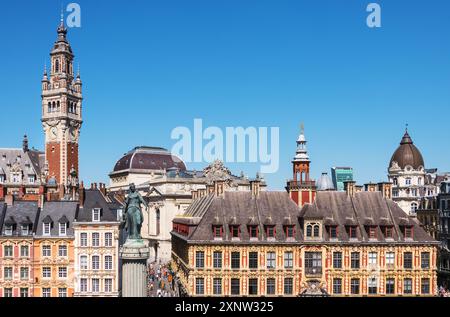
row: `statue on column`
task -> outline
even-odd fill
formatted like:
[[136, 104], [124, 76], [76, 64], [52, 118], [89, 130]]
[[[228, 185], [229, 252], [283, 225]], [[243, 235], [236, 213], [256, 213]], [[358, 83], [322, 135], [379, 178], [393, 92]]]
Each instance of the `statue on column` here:
[[148, 208], [148, 204], [147, 203], [136, 189], [135, 184], [130, 184], [129, 193], [125, 200], [125, 207], [123, 215], [123, 220], [125, 229], [128, 233], [127, 242], [131, 240], [142, 240], [141, 233], [141, 229], [143, 221], [143, 213], [141, 208], [141, 204]]

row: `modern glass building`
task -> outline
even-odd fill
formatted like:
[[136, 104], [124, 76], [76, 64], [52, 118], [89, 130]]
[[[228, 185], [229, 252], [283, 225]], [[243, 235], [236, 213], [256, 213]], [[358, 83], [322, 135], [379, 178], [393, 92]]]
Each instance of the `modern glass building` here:
[[333, 184], [337, 191], [343, 191], [344, 189], [344, 182], [347, 181], [353, 181], [353, 169], [350, 167], [332, 167], [331, 170]]

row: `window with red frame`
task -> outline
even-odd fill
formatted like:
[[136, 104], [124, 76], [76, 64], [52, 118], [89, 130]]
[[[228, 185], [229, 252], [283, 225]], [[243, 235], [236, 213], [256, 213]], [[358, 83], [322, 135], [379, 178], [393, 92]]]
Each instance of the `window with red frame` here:
[[349, 226], [348, 228], [348, 232], [349, 238], [356, 239], [357, 237], [357, 227], [355, 226]]
[[223, 227], [218, 225], [214, 225], [216, 226], [213, 226], [213, 230], [214, 238], [221, 238], [223, 235]]
[[371, 226], [368, 228], [369, 238], [372, 239], [376, 239], [377, 237], [376, 231], [376, 227], [375, 226]]
[[240, 226], [238, 225], [231, 225], [230, 228], [231, 237], [234, 238], [239, 238], [240, 236]]
[[393, 238], [393, 228], [391, 226], [387, 226], [386, 228], [385, 226], [385, 238]]
[[271, 225], [270, 226], [266, 226], [266, 234], [267, 238], [274, 238], [276, 234], [275, 226]]
[[258, 238], [258, 226], [254, 225], [249, 225], [251, 226], [248, 226], [249, 237], [252, 238]]
[[404, 237], [410, 239], [414, 238], [413, 237], [413, 228], [411, 227], [405, 227], [404, 230]]
[[292, 225], [287, 225], [289, 226], [285, 226], [285, 230], [286, 238], [294, 238], [295, 234], [295, 227]]
[[329, 234], [330, 238], [335, 239], [333, 238], [337, 238], [338, 231], [337, 226], [329, 226]]

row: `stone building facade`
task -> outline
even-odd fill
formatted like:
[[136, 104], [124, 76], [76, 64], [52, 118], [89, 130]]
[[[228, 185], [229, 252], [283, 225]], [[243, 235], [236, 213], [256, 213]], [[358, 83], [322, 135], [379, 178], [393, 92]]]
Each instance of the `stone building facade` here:
[[88, 189], [83, 192], [78, 214], [74, 226], [75, 243], [74, 248], [75, 274], [75, 297], [115, 297], [119, 296], [119, 254], [120, 234], [120, 223], [123, 206], [113, 197], [106, 195], [106, 189], [102, 184], [100, 190], [94, 189]]
[[285, 192], [259, 192], [258, 182], [254, 182], [249, 192], [228, 192], [220, 183], [216, 184], [214, 192], [200, 194], [183, 216], [174, 219], [172, 235], [173, 253], [173, 265], [177, 275], [179, 294], [190, 296], [379, 296], [433, 296], [436, 290], [436, 275], [437, 243], [416, 222], [412, 220], [388, 197], [382, 196], [390, 191], [365, 192], [352, 190], [352, 186], [347, 186], [347, 192], [324, 191], [318, 192], [315, 201], [300, 208]]
[[[144, 222], [142, 228], [142, 236], [147, 240], [151, 250], [150, 261], [168, 262], [171, 258], [171, 240], [172, 220], [178, 215], [183, 214], [192, 201], [192, 191], [206, 190], [207, 185], [216, 180], [224, 180], [234, 191], [249, 190], [250, 182], [244, 175], [236, 176], [220, 161], [214, 162], [201, 171], [187, 170], [185, 163], [165, 149], [153, 147], [137, 147], [124, 155], [116, 164], [110, 175], [110, 184], [108, 191], [112, 193], [125, 193], [131, 183], [135, 184], [137, 189], [148, 203], [150, 208], [144, 210]], [[266, 183], [262, 182], [261, 187], [266, 189]]]

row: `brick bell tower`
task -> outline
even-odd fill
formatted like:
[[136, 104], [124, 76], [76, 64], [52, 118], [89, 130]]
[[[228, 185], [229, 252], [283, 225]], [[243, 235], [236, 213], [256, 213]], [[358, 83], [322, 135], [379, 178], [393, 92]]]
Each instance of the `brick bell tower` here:
[[306, 203], [311, 203], [314, 201], [316, 192], [316, 185], [314, 180], [310, 179], [310, 161], [306, 146], [307, 142], [304, 133], [304, 127], [302, 123], [301, 128], [301, 133], [297, 140], [297, 149], [296, 154], [292, 162], [293, 166], [293, 179], [287, 182], [286, 190], [287, 190], [292, 200], [294, 200], [299, 207], [301, 207]]
[[56, 41], [50, 54], [51, 60], [50, 76], [49, 77], [45, 68], [42, 83], [42, 120], [45, 137], [45, 156], [48, 167], [48, 179], [54, 178], [59, 186], [67, 186], [72, 176], [78, 176], [79, 169], [78, 152], [79, 135], [82, 122], [82, 84], [79, 71], [75, 79], [73, 63], [74, 56], [70, 45], [66, 38], [67, 34], [67, 30], [64, 25], [63, 15], [57, 31], [58, 36]]

